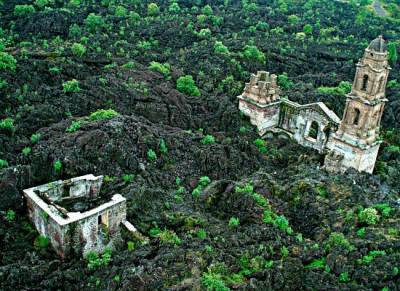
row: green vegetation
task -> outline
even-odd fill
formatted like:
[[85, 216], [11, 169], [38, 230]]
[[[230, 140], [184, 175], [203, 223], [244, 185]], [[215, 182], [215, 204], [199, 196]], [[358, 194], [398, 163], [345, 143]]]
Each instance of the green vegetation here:
[[5, 217], [8, 222], [12, 222], [15, 221], [16, 215], [15, 211], [14, 211], [10, 209], [8, 211], [7, 209], [6, 215]]
[[31, 152], [31, 148], [29, 147], [25, 147], [24, 149], [23, 147], [22, 153], [24, 156], [28, 156]]
[[62, 85], [64, 93], [77, 93], [81, 91], [80, 87], [79, 86], [79, 81], [75, 80], [77, 79], [72, 79], [72, 80], [64, 82]]
[[210, 135], [207, 135], [203, 137], [200, 142], [204, 145], [211, 144], [215, 143], [215, 139], [214, 136]]
[[0, 51], [0, 71], [3, 70], [15, 71], [17, 62], [15, 58], [11, 55], [5, 52]]
[[39, 249], [44, 249], [48, 247], [50, 242], [50, 240], [46, 237], [42, 235], [40, 235], [35, 239], [34, 244], [34, 246]]
[[152, 61], [150, 64], [149, 68], [150, 70], [158, 72], [164, 75], [164, 77], [168, 78], [170, 75], [170, 65], [166, 63], [162, 64], [158, 62]]
[[82, 57], [86, 52], [86, 47], [83, 45], [79, 43], [74, 43], [71, 48], [72, 53], [76, 56], [78, 57]]
[[100, 109], [95, 112], [91, 113], [88, 120], [93, 121], [108, 120], [113, 118], [119, 116], [119, 113], [112, 109]]
[[24, 16], [35, 12], [36, 11], [33, 5], [16, 5], [14, 8], [14, 15], [17, 16]]
[[231, 217], [229, 221], [229, 226], [233, 227], [234, 228], [238, 226], [239, 226], [240, 222], [238, 218], [234, 217]]
[[259, 62], [263, 64], [265, 64], [266, 60], [265, 54], [262, 52], [255, 46], [246, 45], [243, 52], [243, 56], [246, 58], [250, 61]]
[[10, 132], [14, 132], [15, 131], [14, 120], [11, 118], [6, 118], [1, 120], [0, 121], [0, 129], [6, 130]]
[[188, 75], [184, 76], [182, 76], [177, 79], [177, 90], [184, 94], [196, 96], [200, 96], [200, 92], [195, 83], [192, 76]]
[[55, 171], [56, 172], [60, 172], [62, 168], [62, 162], [60, 160], [56, 160], [53, 164], [53, 168]]
[[149, 161], [153, 162], [157, 159], [157, 155], [155, 151], [153, 149], [149, 149], [147, 152], [147, 157]]
[[359, 212], [358, 217], [360, 223], [364, 223], [368, 225], [376, 225], [380, 218], [376, 209], [372, 208], [366, 208], [362, 210]]
[[87, 268], [90, 270], [95, 270], [108, 265], [110, 263], [111, 259], [112, 252], [111, 249], [107, 249], [101, 254], [99, 254], [95, 252], [88, 252], [85, 258], [86, 258], [87, 264]]
[[6, 160], [0, 159], [0, 169], [2, 169], [8, 167], [8, 162]]
[[82, 121], [77, 120], [79, 121], [72, 121], [71, 125], [66, 129], [66, 132], [71, 133], [75, 132], [81, 128], [82, 122]]
[[341, 81], [338, 87], [319, 87], [317, 91], [323, 94], [335, 94], [344, 96], [350, 92], [351, 90], [352, 84], [349, 82], [345, 81]]

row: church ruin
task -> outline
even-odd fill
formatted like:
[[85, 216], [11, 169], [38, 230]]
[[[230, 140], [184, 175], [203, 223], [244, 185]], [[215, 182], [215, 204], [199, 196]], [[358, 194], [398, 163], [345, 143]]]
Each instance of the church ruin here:
[[112, 195], [111, 199], [101, 197], [100, 190], [103, 180], [103, 176], [93, 176], [91, 174], [63, 181], [57, 181], [24, 190], [23, 192], [27, 202], [28, 214], [31, 220], [40, 234], [48, 238], [52, 246], [58, 255], [63, 258], [72, 255], [84, 255], [91, 251], [101, 252], [108, 248], [112, 249], [122, 240], [120, 232], [121, 225], [124, 225], [129, 231], [133, 232], [137, 230], [126, 220], [126, 199], [119, 194]]
[[239, 110], [249, 117], [252, 124], [256, 125], [261, 137], [272, 133], [285, 134], [297, 141], [301, 145], [310, 147], [326, 154], [324, 167], [328, 170], [344, 172], [347, 168], [352, 168], [372, 174], [380, 146], [379, 132], [384, 106], [387, 101], [385, 97], [385, 90], [390, 68], [388, 63], [387, 48], [381, 35], [366, 48], [363, 57], [359, 60], [351, 91], [347, 96], [346, 105], [342, 120], [322, 102], [302, 105], [279, 97], [280, 89], [277, 83], [277, 76], [261, 70], [251, 77], [250, 82], [246, 84], [244, 91], [239, 97]]

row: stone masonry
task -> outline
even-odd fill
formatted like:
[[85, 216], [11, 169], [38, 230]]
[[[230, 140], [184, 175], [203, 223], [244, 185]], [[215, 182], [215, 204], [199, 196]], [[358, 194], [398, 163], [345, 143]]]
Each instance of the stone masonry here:
[[120, 230], [121, 224], [133, 227], [126, 220], [126, 199], [119, 194], [112, 196], [111, 199], [105, 202], [100, 199], [99, 195], [103, 177], [101, 176], [96, 177], [91, 174], [63, 181], [57, 181], [43, 185], [24, 190], [23, 192], [27, 202], [28, 214], [31, 220], [40, 234], [48, 238], [56, 253], [63, 258], [72, 255], [84, 255], [90, 251], [101, 252], [106, 248], [113, 248], [121, 241]]
[[324, 167], [328, 170], [344, 172], [349, 167], [372, 174], [380, 145], [379, 136], [380, 123], [386, 99], [385, 94], [386, 83], [390, 69], [387, 58], [387, 49], [383, 38], [379, 35], [365, 50], [364, 55], [357, 65], [357, 69], [351, 92], [347, 96], [345, 111], [342, 120], [322, 102], [301, 105], [286, 99], [279, 97], [280, 90], [277, 81], [276, 75], [271, 75], [267, 72], [261, 71], [251, 77], [250, 82], [246, 84], [244, 91], [239, 97], [239, 110], [249, 117], [252, 124], [256, 126], [261, 136], [266, 136], [274, 134], [285, 135], [295, 140], [301, 145], [313, 148], [326, 154]]

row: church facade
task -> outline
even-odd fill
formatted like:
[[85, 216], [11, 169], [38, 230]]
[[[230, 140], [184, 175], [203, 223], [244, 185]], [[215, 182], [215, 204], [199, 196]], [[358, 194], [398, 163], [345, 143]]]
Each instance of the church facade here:
[[388, 61], [386, 44], [380, 35], [365, 50], [363, 57], [359, 60], [351, 92], [347, 95], [346, 104], [342, 120], [322, 102], [302, 105], [280, 97], [280, 89], [277, 83], [277, 76], [261, 70], [251, 77], [250, 82], [246, 84], [244, 91], [239, 97], [239, 110], [249, 117], [252, 124], [256, 126], [261, 136], [268, 136], [274, 134], [289, 136], [300, 144], [317, 150], [326, 154], [324, 167], [328, 170], [344, 172], [347, 168], [352, 168], [372, 174], [380, 146], [379, 131], [384, 107], [387, 100], [385, 96], [385, 89], [390, 69]]

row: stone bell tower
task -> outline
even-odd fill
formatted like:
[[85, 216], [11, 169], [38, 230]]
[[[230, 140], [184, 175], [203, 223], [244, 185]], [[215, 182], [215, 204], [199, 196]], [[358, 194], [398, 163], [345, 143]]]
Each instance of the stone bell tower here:
[[343, 117], [338, 131], [332, 136], [332, 140], [328, 146], [332, 150], [327, 156], [325, 162], [325, 168], [332, 170], [338, 170], [343, 171], [350, 167], [354, 168], [360, 171], [364, 171], [372, 173], [374, 167], [380, 144], [379, 137], [380, 124], [386, 99], [385, 96], [385, 89], [390, 68], [388, 63], [387, 52], [387, 47], [381, 35], [370, 43], [370, 44], [365, 50], [363, 57], [358, 62], [355, 76], [351, 91], [347, 96], [346, 104]]

